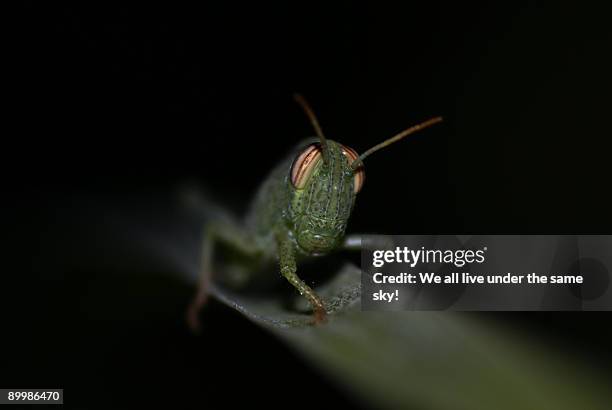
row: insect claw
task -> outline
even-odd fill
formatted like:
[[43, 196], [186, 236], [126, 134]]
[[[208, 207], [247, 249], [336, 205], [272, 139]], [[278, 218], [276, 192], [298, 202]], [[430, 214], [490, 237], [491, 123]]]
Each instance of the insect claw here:
[[201, 332], [201, 325], [199, 317], [199, 309], [195, 309], [193, 305], [191, 305], [187, 312], [186, 319], [188, 327], [190, 328], [193, 333], [198, 334]]
[[314, 311], [314, 325], [319, 325], [323, 324], [327, 322], [327, 314], [324, 308], [316, 308]]
[[196, 334], [200, 334], [201, 330], [201, 325], [199, 315], [203, 305], [205, 304], [208, 298], [208, 294], [205, 292], [198, 292], [196, 297], [189, 306], [186, 313], [186, 321], [189, 328]]

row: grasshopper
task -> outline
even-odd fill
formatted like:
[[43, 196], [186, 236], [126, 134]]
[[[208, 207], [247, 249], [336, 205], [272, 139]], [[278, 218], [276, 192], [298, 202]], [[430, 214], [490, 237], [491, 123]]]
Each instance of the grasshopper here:
[[323, 255], [340, 248], [356, 250], [361, 248], [361, 235], [344, 235], [358, 193], [362, 188], [365, 177], [363, 160], [373, 153], [396, 142], [417, 131], [442, 121], [442, 117], [435, 117], [407, 129], [358, 155], [355, 150], [338, 142], [326, 138], [311, 107], [301, 95], [295, 94], [294, 98], [304, 111], [316, 133], [316, 137], [302, 143], [270, 173], [258, 190], [243, 224], [213, 221], [205, 227], [201, 258], [201, 268], [197, 292], [187, 312], [188, 324], [196, 331], [199, 327], [198, 313], [207, 300], [212, 276], [212, 263], [216, 244], [222, 242], [250, 259], [270, 261], [277, 259], [279, 263], [280, 273], [312, 306], [315, 324], [326, 321], [325, 303], [320, 296], [297, 275], [297, 261], [305, 258]]

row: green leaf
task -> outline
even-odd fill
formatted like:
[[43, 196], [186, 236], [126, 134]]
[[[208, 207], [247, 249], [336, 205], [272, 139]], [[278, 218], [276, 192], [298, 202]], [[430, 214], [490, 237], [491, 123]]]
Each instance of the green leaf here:
[[360, 270], [348, 263], [335, 276], [332, 282], [316, 289], [324, 297], [331, 312], [328, 322], [322, 325], [312, 325], [310, 316], [290, 307], [280, 298], [261, 297], [231, 292], [216, 285], [214, 296], [282, 339], [304, 357], [307, 362], [320, 368], [350, 392], [377, 408], [480, 409], [609, 409], [608, 388], [592, 369], [570, 357], [565, 356], [553, 346], [547, 346], [529, 339], [528, 335], [480, 320], [473, 314], [441, 312], [366, 312], [360, 310]]
[[[575, 353], [565, 352], [551, 344], [546, 345], [521, 330], [494, 323], [491, 315], [487, 321], [475, 313], [407, 311], [403, 312], [361, 311], [360, 300], [361, 270], [350, 264], [346, 264], [334, 274], [331, 282], [316, 288], [317, 293], [325, 298], [330, 315], [327, 324], [313, 326], [304, 300], [297, 294], [295, 306], [288, 306], [283, 295], [259, 297], [248, 293], [236, 293], [216, 285], [212, 291], [215, 297], [283, 340], [310, 364], [317, 367], [353, 395], [361, 398], [375, 408], [402, 409], [411, 408], [439, 410], [456, 409], [516, 410], [521, 409], [589, 410], [608, 409], [612, 400], [607, 375], [603, 375], [579, 360]], [[204, 208], [208, 217], [219, 218], [224, 214], [199, 200], [196, 204], [201, 213]]]

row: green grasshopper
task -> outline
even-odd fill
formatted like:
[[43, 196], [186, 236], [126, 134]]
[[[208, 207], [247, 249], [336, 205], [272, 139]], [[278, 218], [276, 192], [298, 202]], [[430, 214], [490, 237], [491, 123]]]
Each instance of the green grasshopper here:
[[213, 254], [216, 242], [223, 242], [248, 258], [263, 261], [278, 259], [281, 273], [312, 306], [315, 323], [325, 322], [326, 314], [324, 301], [297, 274], [297, 261], [309, 257], [323, 255], [340, 248], [357, 250], [361, 248], [360, 235], [345, 236], [345, 230], [355, 202], [356, 196], [363, 186], [365, 175], [363, 161], [369, 155], [422, 129], [442, 121], [442, 117], [435, 117], [405, 130], [359, 155], [352, 149], [338, 142], [326, 138], [312, 109], [302, 96], [294, 95], [296, 102], [300, 104], [315, 130], [317, 137], [299, 145], [297, 149], [271, 172], [257, 192], [244, 224], [214, 221], [206, 226], [203, 242], [201, 268], [197, 293], [188, 310], [188, 322], [195, 331], [199, 328], [198, 314], [207, 299], [212, 275]]

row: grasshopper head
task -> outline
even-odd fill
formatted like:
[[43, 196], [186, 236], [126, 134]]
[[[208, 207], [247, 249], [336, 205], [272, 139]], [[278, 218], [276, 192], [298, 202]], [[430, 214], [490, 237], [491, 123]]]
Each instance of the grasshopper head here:
[[294, 232], [297, 243], [302, 250], [309, 254], [322, 254], [331, 251], [341, 243], [356, 197], [364, 182], [365, 172], [362, 165], [355, 170], [351, 168], [352, 162], [358, 157], [354, 150], [329, 139], [324, 146], [319, 143], [312, 144], [304, 148], [296, 158], [291, 168], [290, 175], [293, 195], [291, 203], [291, 212], [294, 217]]
[[290, 173], [292, 193], [290, 211], [294, 233], [298, 246], [307, 254], [322, 254], [332, 250], [340, 245], [355, 201], [356, 195], [362, 188], [365, 177], [363, 160], [373, 153], [404, 138], [413, 133], [441, 121], [442, 117], [436, 117], [406, 129], [393, 137], [378, 144], [359, 155], [352, 149], [335, 141], [327, 140], [322, 131], [314, 112], [301, 95], [295, 95], [295, 99], [302, 107], [309, 118], [319, 138], [319, 142], [305, 147], [294, 160]]

